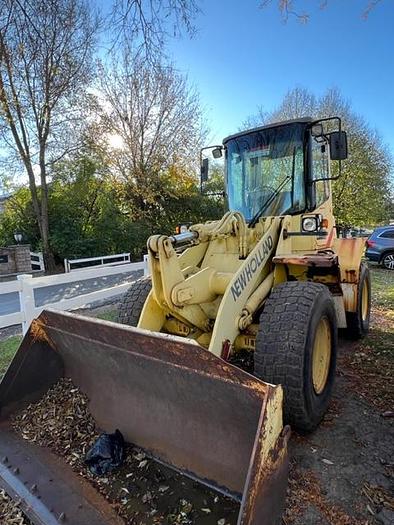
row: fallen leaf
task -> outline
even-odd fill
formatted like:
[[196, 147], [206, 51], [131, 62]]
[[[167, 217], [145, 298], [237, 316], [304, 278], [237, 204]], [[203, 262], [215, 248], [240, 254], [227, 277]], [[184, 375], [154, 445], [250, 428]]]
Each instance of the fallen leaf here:
[[145, 454], [141, 452], [136, 452], [138, 453], [133, 454], [133, 458], [137, 460], [138, 461], [143, 461], [141, 460], [145, 459], [146, 455]]

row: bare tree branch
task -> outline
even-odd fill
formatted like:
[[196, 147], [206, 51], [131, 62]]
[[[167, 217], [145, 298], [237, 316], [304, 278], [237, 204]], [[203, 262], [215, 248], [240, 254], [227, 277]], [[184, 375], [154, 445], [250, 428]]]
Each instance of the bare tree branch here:
[[260, 5], [261, 8], [265, 8], [274, 1], [278, 4], [278, 8], [281, 15], [282, 19], [286, 24], [290, 16], [295, 17], [299, 22], [304, 24], [308, 22], [310, 17], [306, 12], [302, 13], [294, 9], [294, 0], [261, 0]]
[[166, 43], [169, 37], [179, 37], [185, 32], [192, 37], [195, 32], [194, 19], [200, 11], [198, 0], [114, 0], [110, 21], [111, 39], [114, 46], [120, 43], [125, 43], [133, 49], [133, 54], [147, 59], [151, 62], [160, 61], [157, 57], [162, 57]]
[[371, 12], [381, 1], [382, 0], [370, 0], [363, 13], [362, 16], [365, 20], [368, 18]]
[[[260, 0], [260, 8], [265, 8], [273, 3], [277, 4], [280, 14], [284, 23], [287, 23], [289, 17], [294, 17], [301, 23], [305, 24], [310, 20], [310, 16], [308, 12], [301, 12], [298, 8], [300, 0]], [[383, 0], [369, 0], [362, 14], [362, 19], [367, 19], [372, 10]], [[326, 8], [329, 4], [329, 0], [320, 0], [319, 8], [322, 10]]]

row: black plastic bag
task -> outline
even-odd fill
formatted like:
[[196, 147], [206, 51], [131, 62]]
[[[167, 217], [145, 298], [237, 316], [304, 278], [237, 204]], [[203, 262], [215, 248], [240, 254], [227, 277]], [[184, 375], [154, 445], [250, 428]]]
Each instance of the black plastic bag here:
[[101, 434], [87, 453], [85, 459], [85, 463], [88, 465], [89, 469], [94, 475], [101, 476], [109, 472], [118, 467], [122, 464], [124, 457], [124, 438], [120, 431], [117, 428], [114, 434]]

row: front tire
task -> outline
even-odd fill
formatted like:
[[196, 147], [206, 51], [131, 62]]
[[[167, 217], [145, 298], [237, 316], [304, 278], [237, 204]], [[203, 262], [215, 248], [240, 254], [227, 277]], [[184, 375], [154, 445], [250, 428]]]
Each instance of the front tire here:
[[281, 384], [284, 390], [284, 421], [299, 431], [310, 432], [318, 426], [328, 407], [335, 375], [337, 344], [337, 322], [333, 299], [328, 289], [322, 284], [307, 282], [286, 282], [274, 287], [261, 315], [255, 350], [255, 375], [265, 381], [274, 384]]
[[145, 278], [141, 278], [133, 282], [130, 287], [123, 296], [118, 308], [117, 322], [131, 326], [137, 326], [143, 307], [152, 287], [151, 278]]

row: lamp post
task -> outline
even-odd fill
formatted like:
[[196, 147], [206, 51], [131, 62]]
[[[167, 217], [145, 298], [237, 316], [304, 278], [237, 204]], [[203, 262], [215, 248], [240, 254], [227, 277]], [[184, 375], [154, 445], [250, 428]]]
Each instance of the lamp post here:
[[22, 240], [23, 236], [22, 233], [15, 231], [14, 234], [14, 238], [17, 244], [20, 244]]

